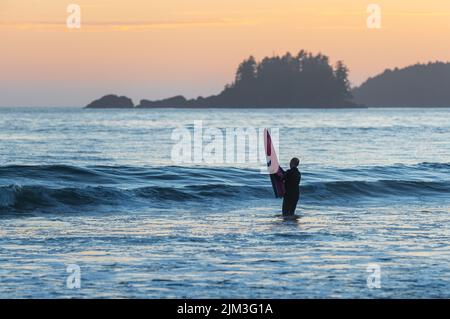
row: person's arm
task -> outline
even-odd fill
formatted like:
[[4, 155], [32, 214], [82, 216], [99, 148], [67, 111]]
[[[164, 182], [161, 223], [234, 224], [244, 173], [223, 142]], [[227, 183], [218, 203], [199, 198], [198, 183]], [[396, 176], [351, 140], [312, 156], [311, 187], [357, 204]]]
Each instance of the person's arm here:
[[286, 181], [287, 177], [288, 179], [289, 174], [289, 170], [285, 171], [282, 170], [282, 180], [285, 181]]

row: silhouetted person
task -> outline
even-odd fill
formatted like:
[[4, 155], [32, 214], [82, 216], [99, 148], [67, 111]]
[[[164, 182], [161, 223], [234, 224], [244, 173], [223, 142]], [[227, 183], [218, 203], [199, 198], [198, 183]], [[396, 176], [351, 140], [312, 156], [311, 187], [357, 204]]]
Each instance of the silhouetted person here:
[[285, 172], [283, 178], [285, 185], [285, 193], [283, 201], [282, 211], [284, 216], [291, 216], [295, 214], [297, 203], [299, 199], [299, 186], [301, 179], [301, 174], [297, 167], [298, 167], [299, 163], [299, 158], [292, 158], [290, 162], [290, 169]]

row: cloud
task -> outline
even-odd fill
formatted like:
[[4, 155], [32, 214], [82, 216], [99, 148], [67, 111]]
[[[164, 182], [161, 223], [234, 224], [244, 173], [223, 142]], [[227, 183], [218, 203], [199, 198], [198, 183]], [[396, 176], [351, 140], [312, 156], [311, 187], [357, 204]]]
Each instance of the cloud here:
[[[238, 25], [249, 25], [253, 23], [251, 21], [234, 19], [205, 19], [203, 20], [189, 20], [145, 21], [86, 21], [88, 22], [81, 21], [81, 29], [85, 29], [88, 31], [136, 31], [152, 29], [178, 28], [193, 27], [218, 27]], [[21, 30], [56, 31], [62, 31], [67, 29], [66, 25], [66, 21], [34, 21], [30, 22], [0, 22], [0, 29], [7, 28]]]

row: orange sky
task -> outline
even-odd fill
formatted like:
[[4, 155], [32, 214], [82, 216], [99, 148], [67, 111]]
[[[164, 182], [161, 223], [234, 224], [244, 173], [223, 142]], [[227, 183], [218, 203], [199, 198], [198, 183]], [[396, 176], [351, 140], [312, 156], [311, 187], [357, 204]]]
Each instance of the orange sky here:
[[[180, 94], [190, 97], [218, 93], [225, 84], [232, 81], [237, 64], [251, 53], [259, 59], [267, 55], [297, 52], [301, 49], [325, 53], [334, 61], [341, 59], [351, 68], [351, 82], [358, 85], [368, 77], [389, 68], [434, 60], [450, 61], [450, 1], [436, 0], [362, 0], [134, 0], [31, 0], [27, 1], [0, 0], [0, 106], [83, 106], [93, 99], [108, 93], [126, 94], [137, 102], [142, 98], [159, 98]], [[378, 3], [382, 10], [382, 29], [367, 29], [367, 6], [371, 3]], [[67, 6], [73, 2], [81, 6], [81, 30], [66, 28]]]

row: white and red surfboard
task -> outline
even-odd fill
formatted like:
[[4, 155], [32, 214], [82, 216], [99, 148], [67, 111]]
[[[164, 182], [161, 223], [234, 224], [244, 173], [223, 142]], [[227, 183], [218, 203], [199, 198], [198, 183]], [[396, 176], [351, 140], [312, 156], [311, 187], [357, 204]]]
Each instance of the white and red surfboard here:
[[268, 130], [264, 128], [264, 141], [266, 157], [268, 170], [270, 175], [270, 178], [275, 195], [276, 198], [282, 198], [285, 193], [285, 187], [282, 179], [284, 172], [280, 166], [270, 134]]

